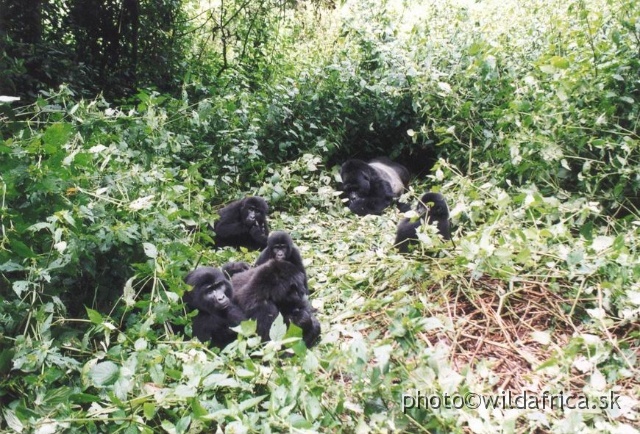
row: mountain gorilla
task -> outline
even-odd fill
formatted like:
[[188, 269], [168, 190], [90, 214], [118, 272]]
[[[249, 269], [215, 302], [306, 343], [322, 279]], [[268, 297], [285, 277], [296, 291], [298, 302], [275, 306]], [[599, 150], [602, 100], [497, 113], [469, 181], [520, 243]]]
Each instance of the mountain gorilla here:
[[262, 252], [256, 261], [255, 266], [261, 265], [272, 259], [288, 261], [294, 265], [304, 276], [304, 284], [305, 294], [309, 293], [308, 288], [306, 271], [300, 254], [291, 237], [287, 232], [281, 231], [275, 231], [268, 237], [267, 246]]
[[401, 195], [409, 180], [409, 172], [405, 167], [384, 157], [380, 157], [370, 161], [369, 163], [356, 159], [347, 160], [341, 167], [342, 188], [343, 194], [348, 200], [348, 206], [350, 210], [358, 215], [376, 214], [380, 215], [384, 209], [390, 205], [392, 201]]
[[253, 250], [257, 250], [266, 247], [269, 230], [266, 217], [268, 212], [268, 206], [265, 200], [260, 197], [249, 197], [230, 203], [219, 211], [220, 219], [214, 223], [214, 231], [216, 235], [216, 245], [220, 247], [223, 246], [243, 246]]
[[246, 317], [242, 311], [232, 299], [232, 286], [221, 271], [212, 267], [202, 267], [191, 272], [185, 277], [185, 282], [194, 288], [190, 291], [184, 293], [183, 298], [188, 306], [199, 311], [192, 324], [193, 335], [203, 342], [209, 341], [219, 348], [223, 348], [238, 337], [236, 333], [229, 328], [240, 324]]
[[320, 324], [313, 314], [312, 309], [305, 295], [305, 276], [294, 264], [283, 260], [270, 260], [265, 263], [241, 273], [233, 275], [232, 279], [234, 291], [234, 299], [243, 310], [248, 317], [257, 320], [257, 331], [263, 341], [268, 341], [271, 325], [279, 313], [283, 316], [284, 322], [288, 325], [292, 322], [302, 329], [303, 340], [308, 347], [314, 346], [320, 335]]
[[449, 214], [449, 210], [443, 195], [438, 193], [428, 192], [422, 196], [416, 209], [419, 216], [415, 221], [410, 218], [405, 218], [398, 224], [395, 244], [399, 251], [403, 253], [408, 252], [410, 245], [416, 244], [417, 240], [417, 228], [425, 222], [429, 225], [436, 221], [438, 231], [444, 240], [451, 240]]
[[229, 278], [236, 274], [243, 272], [252, 267], [249, 263], [242, 261], [237, 261], [235, 262], [230, 262], [222, 266], [221, 269], [226, 275]]

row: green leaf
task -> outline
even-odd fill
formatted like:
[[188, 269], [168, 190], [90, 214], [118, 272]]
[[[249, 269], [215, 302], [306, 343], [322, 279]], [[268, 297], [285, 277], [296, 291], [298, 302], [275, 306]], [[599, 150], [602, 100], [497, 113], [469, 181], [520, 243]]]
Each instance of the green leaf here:
[[553, 74], [556, 72], [556, 68], [554, 66], [550, 65], [542, 65], [541, 64], [540, 69], [543, 73], [549, 74]]
[[8, 409], [3, 409], [3, 413], [5, 421], [10, 429], [15, 432], [20, 433], [24, 431], [24, 426], [20, 419], [16, 415], [15, 411]]
[[153, 419], [155, 415], [157, 410], [155, 404], [151, 402], [145, 402], [143, 405], [143, 411], [144, 417], [148, 420], [149, 420]]
[[118, 379], [120, 374], [120, 370], [118, 366], [114, 363], [110, 361], [106, 361], [97, 364], [92, 367], [89, 372], [89, 378], [95, 386], [106, 386], [113, 385]]
[[[191, 400], [191, 408], [192, 412], [196, 419], [200, 419], [207, 415], [209, 413], [207, 409], [203, 407], [199, 400], [195, 398]], [[154, 413], [155, 411], [155, 405], [154, 407]], [[152, 417], [148, 417], [149, 420]], [[146, 416], [146, 412], [145, 410], [145, 414]]]
[[73, 125], [66, 123], [55, 123], [47, 128], [42, 138], [45, 152], [50, 155], [59, 151], [67, 142], [73, 131]]
[[156, 246], [150, 243], [143, 243], [143, 248], [146, 255], [150, 258], [155, 259], [157, 256], [157, 250]]
[[322, 414], [323, 410], [322, 406], [320, 402], [315, 396], [311, 395], [306, 395], [304, 401], [304, 407], [307, 413], [308, 420], [315, 420], [319, 418]]
[[85, 307], [88, 316], [90, 320], [93, 324], [103, 324], [104, 320], [101, 314], [98, 312], [92, 309]]
[[181, 418], [176, 425], [176, 432], [179, 433], [186, 433], [191, 423], [191, 417], [192, 416], [188, 415]]
[[256, 397], [247, 399], [239, 403], [238, 407], [239, 411], [244, 412], [249, 409], [256, 406], [265, 399], [267, 398], [267, 395], [263, 395]]
[[562, 57], [558, 56], [555, 56], [551, 58], [551, 62], [550, 62], [553, 67], [560, 69], [565, 69], [569, 67], [570, 66], [570, 62], [566, 59]]
[[72, 394], [70, 397], [70, 401], [77, 404], [89, 404], [95, 402], [99, 402], [101, 398], [97, 396], [92, 394], [82, 393], [78, 393], [76, 394]]
[[278, 341], [283, 340], [287, 332], [287, 328], [284, 322], [282, 315], [278, 313], [278, 315], [273, 322], [270, 329], [269, 333], [270, 339], [274, 341]]
[[12, 251], [17, 255], [22, 258], [33, 258], [37, 256], [26, 244], [21, 241], [14, 239], [10, 239], [9, 242]]

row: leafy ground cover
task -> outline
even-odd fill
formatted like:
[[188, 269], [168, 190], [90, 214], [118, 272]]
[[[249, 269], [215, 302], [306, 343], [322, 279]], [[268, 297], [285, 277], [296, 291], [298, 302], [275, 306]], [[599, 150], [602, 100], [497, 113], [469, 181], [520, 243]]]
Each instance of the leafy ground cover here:
[[[101, 98], [81, 100], [66, 86], [21, 109], [1, 106], [0, 211], [0, 429], [12, 432], [481, 432], [639, 432], [640, 243], [637, 207], [638, 172], [638, 10], [636, 3], [539, 1], [521, 5], [515, 2], [426, 2], [407, 5], [361, 2], [321, 11], [299, 9], [294, 19], [317, 27], [293, 26], [281, 29], [283, 38], [297, 38], [273, 65], [274, 77], [257, 90], [235, 81], [209, 97], [195, 98], [191, 82], [180, 99], [142, 90], [129, 103], [116, 106]], [[211, 247], [209, 225], [224, 202], [249, 194], [260, 194], [271, 203], [271, 228], [289, 231], [302, 252], [323, 332], [321, 344], [307, 351], [280, 324], [273, 328], [273, 342], [261, 345], [250, 323], [242, 324], [239, 340], [221, 352], [189, 339], [190, 317], [179, 298], [187, 288], [182, 279], [196, 264], [219, 265], [231, 260], [255, 261], [256, 253]], [[343, 207], [335, 191], [339, 159], [346, 155], [379, 153], [416, 159], [428, 151], [436, 165], [415, 178], [405, 200], [413, 201], [429, 188], [445, 193], [451, 207], [455, 243], [443, 243], [431, 228], [421, 228], [419, 249], [404, 257], [393, 250], [396, 223], [403, 217], [395, 208], [380, 216], [356, 217]], [[573, 409], [538, 400], [525, 406], [475, 405], [483, 398], [524, 396], [576, 396]], [[279, 357], [284, 346], [292, 357]]]

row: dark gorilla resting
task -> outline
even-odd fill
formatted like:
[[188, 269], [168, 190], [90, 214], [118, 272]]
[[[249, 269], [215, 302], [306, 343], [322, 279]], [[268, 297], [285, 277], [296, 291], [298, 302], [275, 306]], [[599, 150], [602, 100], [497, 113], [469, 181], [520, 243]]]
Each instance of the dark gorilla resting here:
[[438, 193], [429, 192], [423, 195], [415, 211], [419, 214], [419, 218], [413, 221], [409, 218], [405, 218], [398, 224], [395, 244], [399, 251], [404, 253], [408, 251], [410, 245], [417, 243], [417, 228], [425, 222], [429, 224], [436, 222], [438, 230], [444, 240], [451, 240], [449, 214], [449, 210], [443, 195]]
[[235, 262], [230, 262], [222, 266], [221, 268], [228, 278], [230, 278], [234, 275], [245, 271], [252, 267], [247, 262], [241, 261]]
[[237, 338], [237, 334], [229, 328], [234, 327], [247, 318], [232, 299], [232, 288], [231, 284], [220, 270], [210, 267], [202, 267], [191, 272], [185, 277], [185, 282], [194, 288], [190, 291], [185, 293], [182, 298], [190, 307], [199, 311], [192, 324], [194, 336], [203, 342], [211, 341], [216, 347], [223, 348]]
[[265, 200], [259, 197], [249, 197], [230, 203], [219, 211], [220, 218], [214, 224], [214, 229], [216, 236], [216, 246], [243, 246], [255, 250], [266, 247], [269, 230], [266, 217], [268, 212], [268, 206]]
[[373, 159], [369, 163], [356, 159], [347, 160], [341, 167], [342, 189], [347, 200], [349, 209], [358, 215], [379, 214], [392, 203], [394, 199], [399, 197], [408, 184], [409, 180], [409, 172], [405, 167], [385, 157]]
[[257, 320], [257, 331], [263, 341], [268, 341], [270, 328], [278, 313], [282, 314], [284, 321], [288, 325], [292, 322], [302, 329], [303, 339], [308, 348], [314, 345], [320, 336], [320, 324], [313, 314], [312, 309], [306, 297], [304, 285], [305, 281], [304, 274], [300, 272], [296, 266], [289, 262], [280, 260], [270, 260], [265, 263], [242, 273], [236, 274], [231, 278], [234, 289], [234, 299], [248, 317]]
[[297, 267], [297, 268], [304, 276], [304, 284], [305, 294], [309, 293], [308, 288], [307, 277], [305, 268], [303, 264], [301, 256], [291, 237], [287, 232], [281, 231], [274, 231], [269, 237], [267, 243], [267, 247], [262, 251], [255, 264], [255, 266], [261, 265], [272, 259], [288, 261]]

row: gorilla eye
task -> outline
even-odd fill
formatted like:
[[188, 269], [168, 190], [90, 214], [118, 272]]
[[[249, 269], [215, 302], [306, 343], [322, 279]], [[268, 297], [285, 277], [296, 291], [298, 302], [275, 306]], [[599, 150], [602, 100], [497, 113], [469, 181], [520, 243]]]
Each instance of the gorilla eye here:
[[221, 287], [224, 286], [222, 282], [215, 282], [207, 287], [206, 289], [208, 292], [212, 292]]

